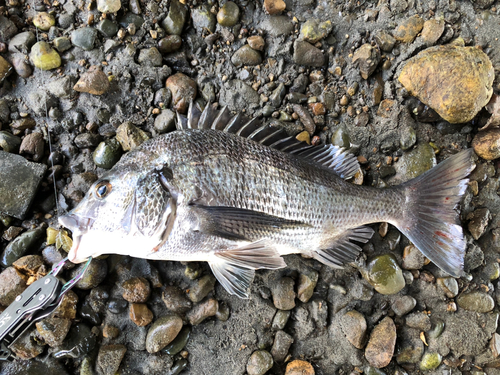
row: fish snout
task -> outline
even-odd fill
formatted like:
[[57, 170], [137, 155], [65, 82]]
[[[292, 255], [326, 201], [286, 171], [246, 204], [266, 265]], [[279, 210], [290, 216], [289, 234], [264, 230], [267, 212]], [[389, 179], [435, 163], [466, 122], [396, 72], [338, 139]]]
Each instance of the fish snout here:
[[70, 213], [66, 214], [66, 215], [59, 217], [58, 221], [60, 225], [70, 230], [74, 233], [85, 233], [88, 229], [90, 223], [90, 219], [82, 218], [80, 216]]

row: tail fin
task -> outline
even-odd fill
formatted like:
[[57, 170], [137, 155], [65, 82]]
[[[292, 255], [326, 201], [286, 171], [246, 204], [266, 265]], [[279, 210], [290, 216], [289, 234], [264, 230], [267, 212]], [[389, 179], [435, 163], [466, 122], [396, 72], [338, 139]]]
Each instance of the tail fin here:
[[475, 166], [472, 160], [472, 149], [468, 149], [450, 157], [435, 167], [416, 178], [407, 182], [401, 186], [405, 194], [408, 205], [402, 222], [397, 223], [398, 227], [422, 253], [444, 271], [455, 277], [459, 277], [463, 275], [464, 258], [466, 245], [456, 208], [466, 190], [469, 179], [466, 178]]

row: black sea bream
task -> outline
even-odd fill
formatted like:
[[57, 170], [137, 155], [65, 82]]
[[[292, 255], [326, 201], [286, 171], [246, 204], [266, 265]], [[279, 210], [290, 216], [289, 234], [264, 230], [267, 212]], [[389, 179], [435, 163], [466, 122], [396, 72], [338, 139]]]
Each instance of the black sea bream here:
[[149, 140], [127, 154], [95, 183], [78, 206], [60, 219], [60, 223], [72, 231], [74, 242], [68, 258], [74, 262], [82, 262], [90, 256], [113, 253], [158, 260], [207, 261], [216, 277], [229, 293], [245, 298], [256, 269], [274, 269], [287, 266], [280, 255], [298, 253], [312, 257], [329, 266], [339, 267], [354, 260], [362, 249], [354, 242], [367, 243], [374, 231], [365, 224], [388, 221], [405, 234], [422, 253], [447, 273], [457, 277], [462, 274], [465, 246], [462, 229], [455, 209], [467, 187], [467, 177], [473, 168], [471, 149], [462, 151], [420, 176], [399, 186], [383, 189], [357, 185], [347, 182], [359, 169], [356, 158], [344, 150], [331, 145], [311, 147], [292, 138], [284, 138], [281, 131], [260, 124], [255, 120], [242, 124], [242, 115], [231, 119], [227, 110], [216, 111], [208, 105], [202, 114], [191, 105], [187, 119], [179, 117], [178, 130]]

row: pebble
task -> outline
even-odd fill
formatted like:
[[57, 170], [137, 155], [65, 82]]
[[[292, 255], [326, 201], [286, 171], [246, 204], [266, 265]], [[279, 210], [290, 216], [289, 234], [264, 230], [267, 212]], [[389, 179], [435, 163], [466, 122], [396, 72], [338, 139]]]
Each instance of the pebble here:
[[101, 142], [102, 138], [101, 135], [92, 133], [83, 133], [77, 135], [74, 140], [75, 145], [80, 149], [97, 147], [96, 146]]
[[194, 303], [197, 303], [203, 300], [215, 287], [216, 279], [213, 275], [205, 275], [197, 280], [195, 284], [191, 286], [188, 294], [188, 298]]
[[162, 294], [162, 299], [168, 309], [176, 313], [182, 314], [190, 310], [192, 306], [192, 303], [181, 289], [175, 286], [166, 286]]
[[191, 327], [187, 326], [184, 326], [173, 340], [172, 342], [171, 342], [162, 349], [162, 352], [166, 353], [173, 356], [181, 352], [187, 343], [189, 339], [191, 331]]
[[131, 123], [132, 122], [127, 121], [119, 126], [116, 131], [116, 137], [117, 141], [121, 144], [123, 150], [126, 151], [133, 150], [144, 142], [149, 139], [149, 136], [142, 130]]
[[220, 8], [217, 14], [217, 21], [221, 26], [230, 27], [235, 26], [238, 22], [240, 13], [239, 8], [234, 2], [228, 1]]
[[416, 132], [414, 128], [410, 126], [406, 126], [401, 130], [400, 145], [400, 146], [403, 151], [407, 151], [408, 150], [414, 146], [417, 140], [417, 137]]
[[132, 13], [127, 13], [120, 17], [118, 21], [120, 26], [124, 28], [128, 29], [129, 33], [135, 28], [135, 31], [141, 28], [144, 23], [144, 19], [140, 16]]
[[272, 288], [272, 292], [273, 302], [275, 307], [280, 310], [292, 310], [295, 306], [294, 280], [289, 277], [283, 277], [274, 284]]
[[158, 44], [158, 48], [161, 53], [166, 54], [178, 51], [180, 48], [182, 44], [182, 38], [178, 35], [169, 35], [161, 39]]
[[83, 27], [77, 29], [72, 32], [71, 37], [71, 42], [76, 46], [88, 51], [94, 48], [95, 41], [97, 37], [97, 29], [90, 27]]
[[283, 330], [285, 327], [288, 321], [291, 314], [291, 310], [277, 310], [272, 322], [272, 329], [277, 330]]
[[146, 304], [142, 303], [131, 303], [129, 307], [129, 317], [137, 326], [142, 327], [147, 325], [151, 323], [153, 319], [153, 314]]
[[362, 77], [363, 79], [367, 79], [373, 73], [377, 67], [381, 59], [381, 56], [379, 50], [368, 43], [361, 46], [354, 54], [352, 60], [353, 64], [357, 63]]
[[116, 138], [112, 138], [102, 142], [98, 145], [93, 153], [93, 160], [96, 166], [106, 169], [110, 169], [120, 160], [122, 153], [121, 145]]
[[197, 86], [195, 81], [182, 73], [176, 73], [168, 78], [166, 82], [166, 87], [171, 91], [172, 95], [172, 102], [175, 110], [183, 114], [187, 111], [190, 102], [194, 100], [196, 96], [197, 92]]
[[299, 116], [300, 120], [310, 135], [314, 134], [316, 130], [316, 126], [309, 112], [302, 106], [298, 104], [293, 104], [292, 108], [295, 113]]
[[120, 335], [121, 331], [120, 329], [114, 326], [107, 324], [103, 327], [103, 337], [106, 338], [115, 339]]
[[273, 344], [271, 351], [271, 354], [275, 362], [284, 362], [288, 353], [289, 348], [294, 341], [293, 337], [287, 333], [281, 330], [276, 332]]
[[395, 314], [399, 317], [403, 316], [407, 314], [412, 310], [415, 308], [417, 301], [412, 296], [406, 295], [395, 299], [391, 307]]
[[97, 0], [97, 10], [103, 13], [115, 13], [119, 11], [121, 7], [121, 1], [119, 0]]
[[213, 316], [217, 313], [218, 307], [218, 301], [213, 298], [209, 298], [195, 305], [186, 315], [187, 320], [189, 321], [192, 326], [197, 325], [207, 318]]
[[99, 31], [105, 36], [109, 38], [110, 38], [114, 37], [117, 33], [119, 29], [118, 25], [114, 22], [109, 19], [104, 19], [100, 21], [96, 27], [98, 31]]
[[21, 53], [26, 55], [29, 53], [30, 49], [36, 42], [36, 38], [34, 33], [30, 31], [25, 31], [27, 32], [22, 32], [14, 36], [9, 42], [8, 50], [12, 53]]
[[4, 42], [6, 42], [14, 36], [19, 31], [14, 23], [14, 22], [3, 16], [0, 16], [0, 42], [6, 43]]
[[185, 23], [187, 16], [188, 9], [186, 5], [182, 4], [179, 0], [171, 0], [169, 11], [166, 18], [162, 22], [162, 26], [169, 35], [181, 35], [183, 27]]
[[129, 3], [129, 8], [131, 12], [137, 15], [142, 13], [140, 6], [140, 1], [138, 0], [130, 0]]
[[120, 298], [111, 298], [108, 302], [107, 307], [108, 311], [109, 311], [114, 314], [119, 314], [123, 313], [126, 309], [128, 305], [127, 301], [124, 300]]
[[118, 371], [122, 360], [126, 353], [127, 349], [125, 345], [117, 344], [113, 344], [109, 345], [104, 345], [100, 347], [97, 357], [96, 366], [100, 373], [104, 375], [115, 375]]
[[370, 364], [371, 365], [377, 368], [383, 368], [389, 364], [393, 356], [396, 340], [396, 327], [393, 321], [390, 317], [385, 317], [372, 331], [365, 350], [365, 357]]
[[444, 32], [445, 28], [445, 23], [443, 19], [432, 19], [425, 21], [423, 27], [421, 35], [422, 39], [427, 46], [431, 46], [435, 44]]
[[46, 12], [39, 12], [41, 13], [37, 13], [33, 19], [33, 23], [35, 27], [39, 28], [40, 30], [47, 31], [53, 26], [55, 25], [55, 18], [50, 14]]
[[248, 37], [247, 40], [248, 45], [253, 49], [259, 51], [264, 51], [265, 43], [264, 39], [262, 36], [258, 35], [253, 35], [255, 36]]
[[163, 59], [161, 54], [156, 47], [141, 49], [139, 53], [138, 60], [139, 63], [144, 66], [148, 66], [161, 67], [163, 64]]
[[472, 142], [472, 146], [476, 154], [480, 157], [486, 160], [494, 160], [500, 158], [500, 129], [488, 129], [490, 130], [483, 131], [476, 134]]
[[110, 84], [107, 75], [103, 72], [99, 66], [91, 66], [87, 72], [83, 73], [78, 81], [73, 88], [75, 91], [87, 93], [94, 95], [101, 95], [107, 92], [110, 86]]
[[274, 16], [272, 15], [277, 15], [284, 11], [286, 7], [286, 3], [282, 0], [264, 0], [264, 9], [269, 15]]
[[394, 257], [388, 253], [384, 255], [381, 255], [374, 258], [368, 264], [365, 278], [374, 288], [378, 293], [387, 295], [399, 293], [398, 292], [405, 287], [405, 280], [403, 276], [402, 271]]
[[426, 257], [412, 244], [405, 247], [403, 254], [402, 267], [403, 269], [412, 270], [419, 270], [425, 265], [426, 261]]
[[409, 17], [398, 26], [395, 31], [394, 34], [395, 39], [401, 42], [405, 43], [409, 43], [413, 41], [417, 35], [422, 29], [424, 25], [424, 20], [417, 15]]
[[302, 303], [307, 303], [312, 296], [318, 280], [318, 271], [312, 270], [306, 274], [304, 273], [300, 273], [297, 288], [297, 297]]
[[23, 256], [29, 251], [39, 244], [43, 238], [45, 233], [45, 227], [40, 226], [38, 228], [27, 231], [23, 233], [17, 237], [6, 246], [4, 250], [0, 259], [0, 263], [2, 267], [7, 267], [11, 266], [14, 262]]
[[468, 228], [471, 234], [476, 241], [485, 233], [491, 218], [491, 214], [488, 208], [480, 208], [475, 210], [467, 215], [467, 219], [470, 220], [468, 224]]
[[175, 129], [175, 124], [176, 114], [172, 111], [169, 109], [163, 109], [159, 115], [155, 118], [154, 125], [155, 130], [160, 134], [166, 133]]
[[402, 183], [420, 175], [433, 167], [437, 164], [434, 149], [427, 143], [419, 143], [415, 148], [408, 152], [404, 153], [394, 165], [397, 173], [396, 178], [397, 176]]
[[146, 339], [146, 349], [150, 354], [155, 353], [159, 351], [169, 344], [174, 340], [181, 330], [183, 326], [183, 322], [181, 318], [175, 315], [170, 315], [158, 318], [151, 326], [148, 331]]
[[[7, 159], [8, 157], [5, 153], [14, 153], [17, 152], [22, 141], [19, 137], [15, 136], [8, 132], [4, 131], [0, 131], [0, 148], [4, 151], [6, 152], [0, 155], [3, 159]], [[5, 180], [3, 181], [7, 181], [9, 180]], [[24, 158], [20, 158], [23, 159], [24, 161]]]
[[422, 331], [426, 332], [430, 330], [432, 326], [430, 319], [428, 315], [422, 312], [414, 312], [412, 313], [407, 315], [405, 319], [406, 325], [411, 328], [420, 329], [418, 330]]
[[45, 349], [45, 345], [36, 341], [34, 335], [31, 330], [27, 330], [15, 341], [11, 344], [10, 348], [14, 354], [18, 357], [23, 360], [28, 360], [33, 358], [41, 354]]
[[378, 31], [374, 33], [374, 39], [377, 44], [383, 52], [391, 52], [394, 47], [396, 40], [393, 36], [386, 31], [382, 30], [378, 30]]
[[237, 67], [244, 66], [242, 65], [252, 66], [260, 64], [262, 62], [262, 58], [259, 52], [248, 45], [244, 45], [235, 52], [231, 58], [231, 62]]
[[438, 319], [435, 323], [433, 328], [427, 334], [428, 337], [431, 338], [438, 338], [442, 333], [444, 329], [445, 324], [443, 321], [439, 320]]
[[210, 7], [206, 4], [191, 10], [191, 15], [193, 26], [198, 32], [198, 33], [202, 34], [208, 30], [210, 33], [214, 33], [215, 31], [217, 21], [215, 15], [210, 11]]
[[[493, 90], [492, 86], [494, 77], [494, 72], [492, 64], [487, 55], [479, 49], [472, 47], [464, 47], [449, 45], [431, 47], [426, 49], [407, 61], [400, 74], [398, 79], [408, 91], [412, 95], [436, 111], [442, 118], [451, 123], [463, 123], [472, 120], [476, 115], [490, 100]], [[449, 85], [443, 86], [441, 82], [449, 82]], [[464, 92], [463, 87], [469, 88]]]
[[54, 310], [53, 315], [64, 319], [74, 320], [76, 317], [78, 298], [77, 294], [70, 290], [64, 296], [62, 300], [60, 305]]
[[365, 318], [362, 314], [355, 310], [351, 310], [343, 315], [340, 321], [340, 326], [344, 334], [349, 342], [356, 348], [361, 349], [365, 346], [366, 340], [367, 324]]
[[492, 297], [484, 292], [478, 291], [474, 291], [472, 292], [459, 295], [456, 299], [458, 306], [466, 310], [481, 313], [485, 313], [494, 309], [495, 303]]
[[[89, 265], [84, 275], [75, 285], [78, 289], [88, 290], [92, 289], [98, 286], [106, 277], [108, 272], [108, 268], [107, 263], [105, 259], [93, 259]], [[82, 264], [74, 268], [71, 272], [71, 277], [74, 277], [81, 272], [81, 270], [86, 264]]]
[[[23, 78], [28, 78], [33, 72], [32, 66], [28, 64], [28, 60], [27, 56], [19, 54], [15, 54], [11, 59], [12, 65], [14, 69], [19, 76]], [[0, 75], [1, 77], [1, 72]]]
[[420, 367], [420, 370], [424, 371], [433, 370], [437, 368], [441, 363], [442, 359], [442, 357], [439, 353], [435, 352], [426, 352], [422, 357], [419, 367]]
[[24, 291], [27, 287], [25, 278], [13, 267], [7, 267], [0, 275], [0, 305], [6, 307], [10, 305], [14, 301], [16, 297]]
[[145, 303], [149, 299], [151, 292], [151, 288], [148, 280], [142, 277], [134, 277], [129, 279], [122, 284], [123, 292], [122, 297], [127, 301], [131, 303]]
[[331, 139], [331, 143], [336, 146], [344, 148], [349, 148], [351, 143], [350, 137], [345, 126], [341, 125], [333, 132]]
[[248, 361], [246, 368], [248, 375], [264, 375], [267, 371], [271, 369], [273, 365], [273, 357], [268, 351], [264, 350], [258, 350], [253, 352]]
[[326, 37], [333, 30], [333, 26], [330, 20], [323, 22], [318, 21], [320, 20], [314, 19], [310, 19], [303, 23], [301, 27], [300, 33], [303, 39], [308, 42], [314, 44], [318, 42], [322, 39]]
[[60, 27], [64, 29], [68, 29], [74, 22], [73, 14], [63, 13], [59, 16], [58, 20]]
[[294, 48], [293, 59], [296, 64], [307, 66], [316, 67], [322, 67], [325, 63], [325, 57], [322, 51], [309, 43], [305, 41], [299, 40], [294, 41]]
[[308, 362], [301, 360], [295, 360], [287, 364], [285, 372], [285, 375], [315, 375], [315, 372], [313, 366]]
[[41, 41], [34, 44], [31, 50], [30, 55], [30, 59], [34, 66], [42, 70], [50, 70], [55, 69], [61, 66], [61, 59], [59, 54], [46, 42]]
[[44, 154], [45, 141], [42, 134], [38, 132], [34, 132], [26, 135], [23, 139], [20, 146], [19, 150], [19, 154], [27, 154], [31, 155], [32, 159], [36, 162], [40, 161]]
[[177, 375], [181, 373], [187, 366], [188, 365], [188, 361], [186, 359], [182, 358], [181, 358], [174, 363], [171, 369], [169, 374], [173, 375]]
[[274, 107], [276, 107], [276, 108], [280, 106], [286, 94], [286, 89], [283, 83], [280, 83], [277, 88], [273, 90], [272, 94], [269, 97], [269, 104]]
[[63, 341], [68, 333], [71, 326], [71, 320], [68, 319], [64, 319], [52, 316], [48, 317], [36, 323], [36, 328], [39, 335], [45, 343], [52, 347], [56, 347], [60, 345]]

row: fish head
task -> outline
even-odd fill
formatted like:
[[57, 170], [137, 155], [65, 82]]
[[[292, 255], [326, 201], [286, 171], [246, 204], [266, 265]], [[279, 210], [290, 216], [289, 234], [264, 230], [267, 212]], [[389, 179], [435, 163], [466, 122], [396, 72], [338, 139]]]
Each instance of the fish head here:
[[136, 256], [141, 256], [140, 250], [148, 246], [150, 251], [160, 242], [165, 228], [168, 224], [172, 213], [172, 201], [169, 191], [161, 183], [156, 170], [148, 171], [131, 164], [118, 166], [114, 168], [93, 184], [82, 200], [75, 208], [59, 218], [59, 223], [73, 232], [73, 245], [68, 255], [69, 260], [74, 263], [84, 262], [90, 256], [94, 257], [104, 254], [122, 254]]

